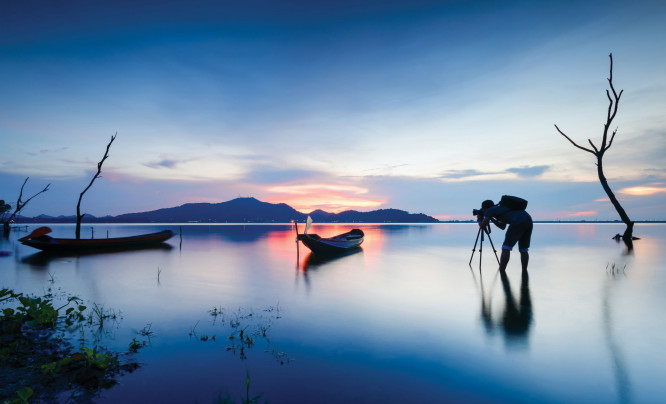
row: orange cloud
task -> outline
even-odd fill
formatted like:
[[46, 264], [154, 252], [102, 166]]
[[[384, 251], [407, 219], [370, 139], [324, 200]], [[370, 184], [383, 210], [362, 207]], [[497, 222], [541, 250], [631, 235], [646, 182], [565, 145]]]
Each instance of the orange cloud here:
[[598, 213], [597, 211], [580, 211], [578, 212], [570, 212], [565, 215], [568, 217], [576, 217], [583, 216], [594, 215]]
[[644, 186], [637, 186], [625, 188], [618, 191], [619, 193], [636, 196], [643, 196], [652, 195], [660, 193], [666, 193], [666, 187], [661, 183], [657, 183], [653, 184], [649, 184]]
[[287, 185], [275, 186], [268, 188], [268, 192], [305, 195], [317, 192], [325, 191], [342, 192], [347, 192], [355, 194], [363, 194], [369, 192], [366, 188], [350, 185], [320, 184], [310, 184], [306, 185]]
[[309, 213], [314, 210], [319, 209], [334, 213], [338, 213], [346, 210], [355, 209], [369, 209], [376, 208], [386, 203], [386, 201], [377, 199], [359, 197], [355, 195], [365, 194], [369, 191], [364, 188], [352, 185], [318, 184], [309, 184], [307, 185], [290, 185], [274, 186], [267, 189], [269, 192], [283, 194], [287, 195], [270, 197], [268, 201], [272, 203], [286, 203], [302, 213]]

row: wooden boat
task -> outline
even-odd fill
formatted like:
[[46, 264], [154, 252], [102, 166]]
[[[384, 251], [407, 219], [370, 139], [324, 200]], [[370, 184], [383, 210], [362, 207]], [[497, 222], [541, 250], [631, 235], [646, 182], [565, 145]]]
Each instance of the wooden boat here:
[[97, 251], [120, 250], [137, 249], [157, 246], [172, 237], [175, 234], [170, 230], [165, 230], [160, 232], [133, 236], [112, 238], [85, 239], [54, 238], [47, 235], [52, 230], [47, 227], [40, 227], [34, 231], [29, 235], [19, 239], [22, 244], [48, 252], [84, 252]]
[[307, 232], [309, 229], [312, 222], [311, 218], [308, 217], [304, 234], [298, 234], [298, 239], [315, 254], [325, 255], [338, 254], [359, 248], [364, 240], [364, 234], [362, 230], [358, 229], [352, 229], [351, 231], [332, 237], [324, 238], [316, 234], [308, 234]]

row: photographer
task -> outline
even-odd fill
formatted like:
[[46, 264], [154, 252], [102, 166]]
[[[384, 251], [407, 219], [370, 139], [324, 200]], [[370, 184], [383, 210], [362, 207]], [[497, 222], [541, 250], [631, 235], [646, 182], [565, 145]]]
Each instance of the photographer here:
[[521, 260], [522, 270], [526, 273], [529, 260], [528, 250], [529, 250], [533, 224], [531, 216], [524, 210], [512, 210], [505, 206], [495, 205], [491, 199], [483, 201], [477, 218], [479, 225], [483, 230], [491, 221], [501, 229], [505, 228], [509, 224], [502, 247], [499, 271], [504, 272], [509, 261], [510, 257], [510, 253], [514, 245], [518, 242], [519, 251], [521, 255]]

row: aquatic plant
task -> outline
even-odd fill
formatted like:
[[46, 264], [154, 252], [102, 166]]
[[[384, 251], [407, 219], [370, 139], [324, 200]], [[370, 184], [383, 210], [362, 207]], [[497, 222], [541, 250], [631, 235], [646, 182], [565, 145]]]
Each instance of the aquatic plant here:
[[145, 341], [138, 341], [135, 336], [134, 338], [133, 336], [132, 340], [129, 345], [129, 351], [132, 352], [138, 352], [138, 350], [146, 345]]
[[611, 278], [615, 278], [621, 275], [626, 277], [626, 264], [622, 267], [620, 267], [614, 263], [610, 264], [609, 262], [606, 267], [606, 271], [607, 275]]
[[[77, 396], [94, 394], [100, 389], [115, 384], [114, 378], [117, 373], [134, 370], [139, 364], [129, 362], [121, 364], [118, 355], [99, 346], [86, 347], [85, 320], [87, 307], [83, 305], [81, 299], [75, 296], [63, 297], [64, 302], [56, 305], [50, 288], [43, 297], [27, 296], [4, 287], [0, 292], [0, 304], [7, 306], [0, 311], [0, 372], [3, 382], [0, 386], [0, 398], [16, 397], [11, 401], [3, 401], [14, 403], [33, 401], [56, 401], [56, 397], [65, 392], [70, 393], [75, 400]], [[81, 333], [81, 345], [77, 350], [67, 341], [73, 326], [79, 324]], [[95, 304], [102, 316], [108, 316], [108, 313]]]
[[[273, 320], [281, 318], [280, 313], [280, 309], [279, 304], [259, 311], [252, 308], [246, 309], [240, 307], [236, 310], [231, 312], [229, 320], [225, 322], [225, 313], [230, 312], [221, 306], [215, 306], [207, 312], [213, 317], [212, 325], [219, 327], [228, 327], [228, 333], [226, 351], [233, 353], [243, 360], [247, 359], [248, 352], [256, 345], [258, 340], [263, 339], [266, 343], [265, 353], [271, 354], [279, 364], [285, 364], [292, 361], [285, 352], [279, 351], [276, 347], [271, 345], [270, 332]], [[216, 333], [211, 338], [208, 333], [202, 333], [197, 337], [201, 342], [216, 341]], [[191, 336], [196, 335], [194, 331], [200, 322], [198, 321], [188, 334]], [[217, 320], [222, 316], [222, 321]]]
[[[262, 393], [254, 397], [250, 398], [250, 381], [249, 371], [246, 371], [246, 378], [245, 382], [246, 388], [246, 395], [244, 399], [240, 399], [242, 404], [250, 404], [257, 403], [263, 394]], [[233, 404], [235, 403], [228, 394], [227, 396], [223, 398], [219, 395], [216, 404]]]
[[20, 389], [16, 391], [17, 398], [11, 401], [5, 401], [5, 403], [15, 404], [24, 403], [29, 403], [29, 399], [34, 393], [32, 388], [24, 386]]
[[151, 331], [152, 323], [149, 323], [138, 333], [143, 336], [149, 336], [147, 337], [154, 335], [154, 333], [155, 332]]
[[112, 309], [105, 309], [103, 305], [100, 305], [96, 303], [93, 303], [92, 311], [88, 314], [88, 321], [89, 325], [97, 325], [99, 330], [104, 329], [104, 324], [106, 320], [111, 320], [116, 321], [120, 317], [120, 313]]
[[192, 337], [194, 335], [196, 335], [195, 330], [197, 327], [200, 321], [197, 321], [195, 325], [192, 327], [191, 328], [190, 333], [189, 331], [189, 336]]

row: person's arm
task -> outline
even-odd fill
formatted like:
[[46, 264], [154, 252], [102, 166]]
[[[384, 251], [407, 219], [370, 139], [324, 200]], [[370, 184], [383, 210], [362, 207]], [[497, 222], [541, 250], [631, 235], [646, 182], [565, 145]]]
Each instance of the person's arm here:
[[494, 218], [490, 218], [491, 221], [499, 228], [503, 230], [506, 228], [506, 223], [505, 223]]

